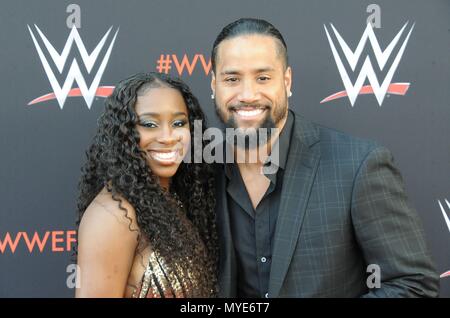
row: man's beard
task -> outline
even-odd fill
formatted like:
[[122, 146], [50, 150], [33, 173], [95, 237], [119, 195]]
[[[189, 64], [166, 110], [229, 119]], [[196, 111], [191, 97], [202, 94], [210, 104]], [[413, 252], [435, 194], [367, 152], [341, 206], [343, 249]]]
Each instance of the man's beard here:
[[[233, 134], [225, 133], [227, 143], [238, 147], [239, 148], [248, 150], [257, 148], [265, 145], [270, 142], [272, 135], [273, 129], [277, 128], [277, 124], [287, 115], [287, 107], [277, 107], [273, 117], [272, 114], [272, 106], [268, 105], [250, 104], [252, 105], [245, 104], [233, 105], [226, 110], [231, 112], [231, 113], [227, 121], [224, 121], [225, 115], [217, 105], [215, 101], [214, 101], [216, 113], [225, 125], [225, 128], [231, 128], [234, 133]], [[253, 106], [264, 109], [267, 113], [261, 123], [257, 127], [243, 128], [238, 127], [237, 120], [236, 122], [233, 109], [238, 109], [246, 106]]]

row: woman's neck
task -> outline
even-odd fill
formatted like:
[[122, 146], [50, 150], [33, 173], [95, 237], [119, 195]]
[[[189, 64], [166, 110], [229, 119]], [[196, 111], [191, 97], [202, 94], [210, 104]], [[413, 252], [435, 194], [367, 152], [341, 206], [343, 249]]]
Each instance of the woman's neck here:
[[169, 191], [170, 185], [170, 178], [163, 178], [159, 177], [159, 183], [162, 188], [167, 192]]

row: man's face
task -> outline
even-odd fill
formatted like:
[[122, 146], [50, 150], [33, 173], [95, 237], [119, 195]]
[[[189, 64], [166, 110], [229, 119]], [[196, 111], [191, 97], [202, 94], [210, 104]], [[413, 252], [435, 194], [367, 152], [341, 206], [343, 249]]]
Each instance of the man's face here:
[[277, 39], [270, 36], [260, 35], [244, 35], [225, 40], [219, 44], [216, 57], [216, 68], [212, 75], [211, 87], [215, 96], [216, 111], [223, 122], [233, 128], [277, 128], [281, 129], [284, 124], [287, 113], [288, 99], [291, 83], [291, 67], [285, 67], [282, 55], [277, 50]]

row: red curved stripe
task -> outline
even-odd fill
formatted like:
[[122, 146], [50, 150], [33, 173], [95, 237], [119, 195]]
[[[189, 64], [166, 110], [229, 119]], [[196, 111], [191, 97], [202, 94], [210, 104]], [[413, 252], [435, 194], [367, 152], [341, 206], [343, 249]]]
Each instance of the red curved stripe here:
[[[102, 97], [107, 97], [112, 94], [113, 91], [115, 87], [113, 86], [101, 86], [97, 88], [95, 96]], [[38, 103], [50, 100], [57, 98], [56, 97], [54, 93], [50, 93], [41, 96], [29, 102], [28, 105], [32, 105]], [[81, 91], [79, 88], [74, 88], [69, 91], [68, 96], [72, 97], [77, 96], [82, 96]]]
[[[408, 89], [410, 84], [408, 83], [391, 83], [388, 88], [387, 93], [398, 95], [405, 95]], [[346, 91], [345, 90], [333, 94], [327, 97], [320, 102], [320, 103], [324, 103], [333, 100], [348, 96]], [[373, 94], [373, 89], [371, 85], [366, 85], [361, 88], [359, 94]]]
[[440, 275], [440, 278], [449, 277], [450, 277], [450, 271], [448, 271]]

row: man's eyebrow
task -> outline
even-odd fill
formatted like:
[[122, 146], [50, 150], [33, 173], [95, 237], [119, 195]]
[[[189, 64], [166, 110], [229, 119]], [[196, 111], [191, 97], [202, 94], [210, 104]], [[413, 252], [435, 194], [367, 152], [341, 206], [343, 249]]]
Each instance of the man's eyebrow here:
[[[272, 67], [260, 67], [262, 68], [258, 68], [252, 71], [257, 74], [257, 73], [272, 72], [276, 70]], [[241, 72], [237, 70], [231, 69], [230, 70], [226, 70], [221, 72], [220, 74], [223, 75], [237, 75], [241, 74]]]
[[223, 75], [236, 75], [240, 74], [240, 72], [236, 70], [232, 70], [233, 69], [229, 70], [226, 70], [221, 72], [220, 74]]
[[271, 72], [275, 71], [275, 68], [271, 67], [262, 67], [264, 68], [259, 68], [255, 70], [255, 73], [258, 73]]

